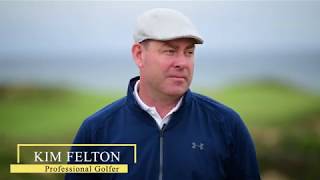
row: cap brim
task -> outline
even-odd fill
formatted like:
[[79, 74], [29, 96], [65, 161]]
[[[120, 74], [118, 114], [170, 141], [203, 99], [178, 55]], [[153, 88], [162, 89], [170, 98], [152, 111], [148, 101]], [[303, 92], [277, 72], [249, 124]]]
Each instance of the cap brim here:
[[180, 35], [182, 36], [178, 36], [163, 38], [155, 38], [151, 37], [143, 39], [142, 39], [139, 41], [137, 42], [141, 42], [147, 40], [153, 40], [164, 41], [168, 41], [178, 39], [187, 38], [195, 40], [195, 44], [203, 44], [204, 40], [203, 42], [203, 39], [197, 36], [189, 35]]

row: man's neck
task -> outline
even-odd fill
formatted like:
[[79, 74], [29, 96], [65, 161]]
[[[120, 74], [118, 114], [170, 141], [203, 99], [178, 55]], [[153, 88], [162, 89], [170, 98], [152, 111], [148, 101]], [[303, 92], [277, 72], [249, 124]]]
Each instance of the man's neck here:
[[155, 107], [161, 118], [163, 118], [176, 106], [179, 101], [179, 99], [182, 97], [176, 97], [161, 95], [157, 93], [151, 93], [151, 91], [149, 91], [142, 85], [144, 84], [139, 83], [138, 88], [138, 92], [139, 96], [143, 102], [147, 105], [151, 107]]

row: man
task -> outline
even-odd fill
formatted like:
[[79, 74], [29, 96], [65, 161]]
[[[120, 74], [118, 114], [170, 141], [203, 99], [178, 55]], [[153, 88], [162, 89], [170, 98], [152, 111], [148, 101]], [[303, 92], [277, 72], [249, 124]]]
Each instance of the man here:
[[[141, 75], [130, 80], [128, 88], [127, 96], [105, 107], [84, 121], [74, 141], [78, 144], [101, 144], [118, 143], [137, 144], [137, 162], [132, 164], [131, 148], [123, 148], [119, 151], [125, 156], [121, 158], [121, 163], [129, 163], [129, 170], [127, 174], [67, 174], [65, 179], [95, 179], [166, 180], [192, 179], [197, 180], [215, 180], [226, 179], [239, 180], [260, 179], [255, 153], [254, 146], [247, 129], [237, 113], [225, 106], [207, 97], [192, 92], [189, 88], [193, 77], [195, 44], [202, 44], [203, 40], [189, 19], [181, 13], [174, 10], [158, 8], [147, 11], [138, 18], [134, 38], [135, 42], [132, 47], [132, 55]], [[73, 147], [72, 151], [91, 151], [83, 147]]]

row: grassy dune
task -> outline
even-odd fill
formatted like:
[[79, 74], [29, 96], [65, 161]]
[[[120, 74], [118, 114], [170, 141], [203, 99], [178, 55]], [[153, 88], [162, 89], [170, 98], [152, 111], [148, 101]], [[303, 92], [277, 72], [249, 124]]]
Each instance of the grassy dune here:
[[[212, 97], [235, 109], [245, 121], [255, 140], [260, 166], [264, 179], [316, 179], [318, 170], [320, 166], [320, 120], [320, 96], [288, 86], [272, 82], [257, 82], [253, 83], [238, 85], [218, 91], [203, 90], [202, 93]], [[91, 93], [50, 88], [39, 88], [23, 86], [19, 87], [0, 87], [0, 94], [0, 136], [4, 144], [0, 151], [0, 179], [61, 179], [62, 175], [29, 175], [9, 174], [9, 164], [16, 162], [15, 149], [16, 143], [70, 143], [82, 121], [88, 116], [102, 107], [125, 94], [125, 92], [109, 92], [102, 95]]]

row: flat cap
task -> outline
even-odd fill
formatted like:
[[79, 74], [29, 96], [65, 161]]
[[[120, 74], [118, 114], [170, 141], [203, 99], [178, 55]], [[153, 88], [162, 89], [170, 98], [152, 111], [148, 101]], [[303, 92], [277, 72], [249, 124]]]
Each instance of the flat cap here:
[[197, 44], [202, 44], [203, 40], [202, 38], [193, 24], [190, 19], [180, 12], [175, 10], [164, 8], [155, 8], [145, 12], [137, 18], [136, 24], [133, 36], [135, 43], [141, 42], [148, 39], [165, 41], [170, 40], [181, 38], [190, 38], [195, 39]]

